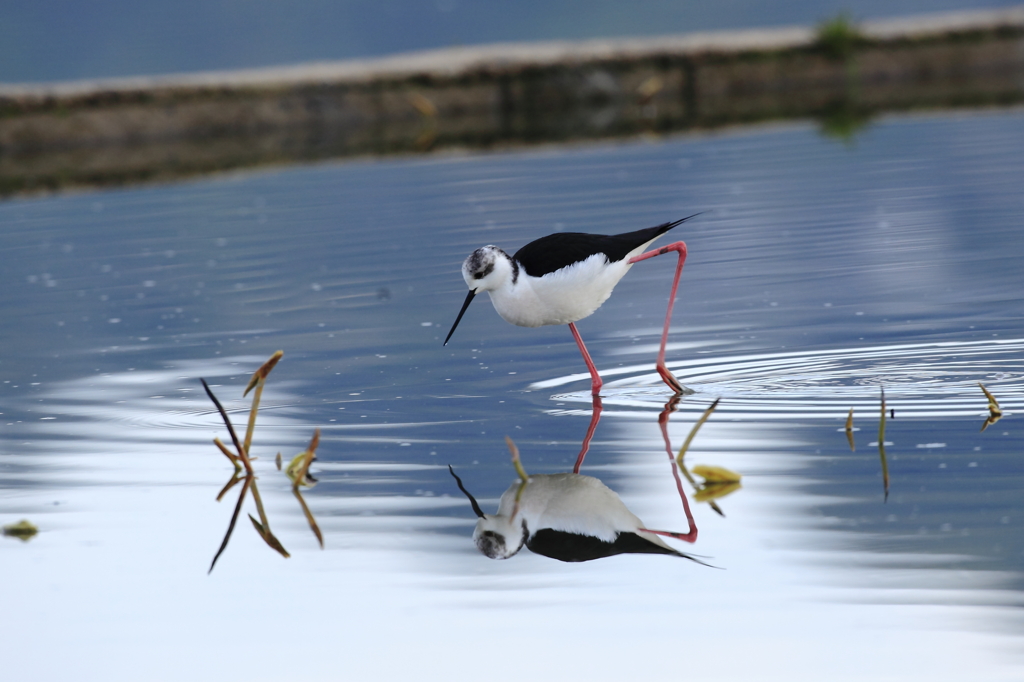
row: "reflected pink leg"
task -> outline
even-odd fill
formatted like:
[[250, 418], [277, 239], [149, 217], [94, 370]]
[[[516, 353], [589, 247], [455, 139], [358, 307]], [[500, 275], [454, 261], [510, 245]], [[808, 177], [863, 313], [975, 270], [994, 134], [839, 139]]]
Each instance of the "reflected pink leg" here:
[[668, 386], [678, 394], [683, 393], [684, 389], [678, 381], [665, 365], [665, 353], [671, 318], [681, 272], [687, 255], [686, 243], [680, 241], [640, 255], [630, 259], [629, 263], [632, 264], [674, 251], [678, 253], [678, 261], [670, 294], [662, 337], [657, 362], [657, 371]]
[[678, 396], [671, 399], [666, 405], [659, 417], [659, 424], [671, 466], [677, 489], [681, 499], [690, 530], [689, 532], [684, 534], [675, 532], [654, 530], [645, 528], [640, 530], [669, 537], [691, 543], [697, 541], [698, 530], [689, 507], [687, 498], [682, 486], [667, 430], [669, 416], [678, 403]]
[[592, 378], [592, 395], [598, 396], [603, 383], [593, 362], [574, 323], [569, 323], [569, 327], [580, 350]]
[[590, 443], [601, 417], [602, 408], [603, 408], [601, 399], [599, 395], [593, 395], [593, 409], [590, 424], [582, 445], [581, 449], [572, 472], [578, 474], [585, 457], [589, 449]]

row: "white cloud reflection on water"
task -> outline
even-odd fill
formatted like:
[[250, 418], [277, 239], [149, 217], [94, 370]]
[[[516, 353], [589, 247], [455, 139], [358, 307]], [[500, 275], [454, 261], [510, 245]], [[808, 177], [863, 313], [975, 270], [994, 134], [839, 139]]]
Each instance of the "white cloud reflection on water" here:
[[[851, 550], [806, 510], [820, 501], [800, 491], [808, 459], [792, 452], [807, 442], [785, 425], [723, 421], [706, 424], [690, 457], [745, 472], [744, 489], [722, 500], [726, 519], [695, 503], [700, 538], [694, 548], [723, 571], [668, 557], [626, 556], [579, 565], [563, 564], [526, 552], [502, 563], [479, 556], [469, 538], [473, 515], [455, 490], [450, 497], [306, 495], [327, 537], [327, 550], [319, 551], [282, 479], [265, 457], [259, 470], [269, 517], [294, 558], [285, 561], [268, 549], [242, 520], [225, 555], [209, 577], [204, 572], [225, 526], [231, 503], [212, 500], [231, 467], [194, 432], [216, 430], [216, 415], [206, 415], [210, 428], [143, 430], [134, 422], [166, 420], [164, 408], [154, 406], [149, 417], [137, 409], [134, 420], [78, 422], [56, 441], [39, 438], [33, 445], [48, 463], [50, 485], [13, 490], [2, 505], [26, 510], [44, 531], [27, 545], [5, 541], [0, 559], [8, 589], [0, 636], [19, 650], [6, 664], [16, 680], [54, 679], [74, 666], [78, 679], [338, 679], [463, 679], [487, 670], [488, 679], [579, 677], [613, 680], [637, 675], [647, 679], [822, 679], [1019, 680], [1019, 638], [997, 624], [1019, 618], [1007, 607], [1023, 605], [1003, 572], [967, 570], [968, 557], [937, 556], [922, 576], [900, 566], [879, 569], [878, 556]], [[682, 530], [685, 524], [655, 423], [612, 413], [603, 423], [599, 450], [620, 454], [583, 471], [612, 481], [628, 505], [652, 526]], [[301, 443], [302, 425], [269, 412], [265, 425], [274, 424], [273, 438]], [[366, 462], [399, 489], [409, 467]], [[677, 445], [692, 421], [681, 414], [669, 427]], [[134, 376], [121, 389], [147, 393]], [[65, 484], [59, 471], [77, 471]]]

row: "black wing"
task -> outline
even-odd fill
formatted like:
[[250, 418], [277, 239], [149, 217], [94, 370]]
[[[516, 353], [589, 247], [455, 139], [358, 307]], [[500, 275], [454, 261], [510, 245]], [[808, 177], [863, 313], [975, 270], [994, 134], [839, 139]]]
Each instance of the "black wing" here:
[[592, 536], [545, 528], [540, 530], [527, 540], [527, 547], [535, 553], [565, 562], [582, 562], [622, 554], [666, 554], [688, 558], [692, 558], [683, 553], [660, 546], [645, 539], [636, 533], [626, 532], [619, 533], [614, 542], [610, 543]]
[[616, 235], [600, 235], [580, 233], [557, 233], [540, 238], [522, 247], [513, 257], [524, 269], [529, 276], [538, 277], [551, 273], [600, 253], [605, 255], [609, 262], [618, 262], [634, 249], [654, 239], [694, 216], [690, 216], [683, 219], [653, 227]]

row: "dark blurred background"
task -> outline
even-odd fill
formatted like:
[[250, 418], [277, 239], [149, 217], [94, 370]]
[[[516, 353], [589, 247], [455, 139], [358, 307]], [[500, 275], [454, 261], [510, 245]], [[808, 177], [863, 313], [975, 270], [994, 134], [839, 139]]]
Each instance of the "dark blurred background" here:
[[856, 20], [936, 12], [1005, 7], [1020, 4], [1011, 0], [722, 0], [711, 2], [672, 0], [516, 0], [208, 0], [177, 0], [173, 2], [139, 2], [135, 0], [37, 0], [30, 2], [0, 1], [0, 82], [36, 82], [257, 67], [374, 56], [425, 49], [498, 42], [636, 36], [786, 25], [812, 25], [845, 11]]

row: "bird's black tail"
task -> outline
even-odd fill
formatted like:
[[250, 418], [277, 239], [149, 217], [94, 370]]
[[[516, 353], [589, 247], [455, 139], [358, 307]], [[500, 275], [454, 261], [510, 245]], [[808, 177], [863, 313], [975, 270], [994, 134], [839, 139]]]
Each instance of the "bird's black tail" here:
[[667, 232], [692, 218], [702, 214], [700, 211], [699, 213], [691, 215], [673, 222], [668, 222], [650, 229], [653, 232], [654, 236], [659, 236]]

